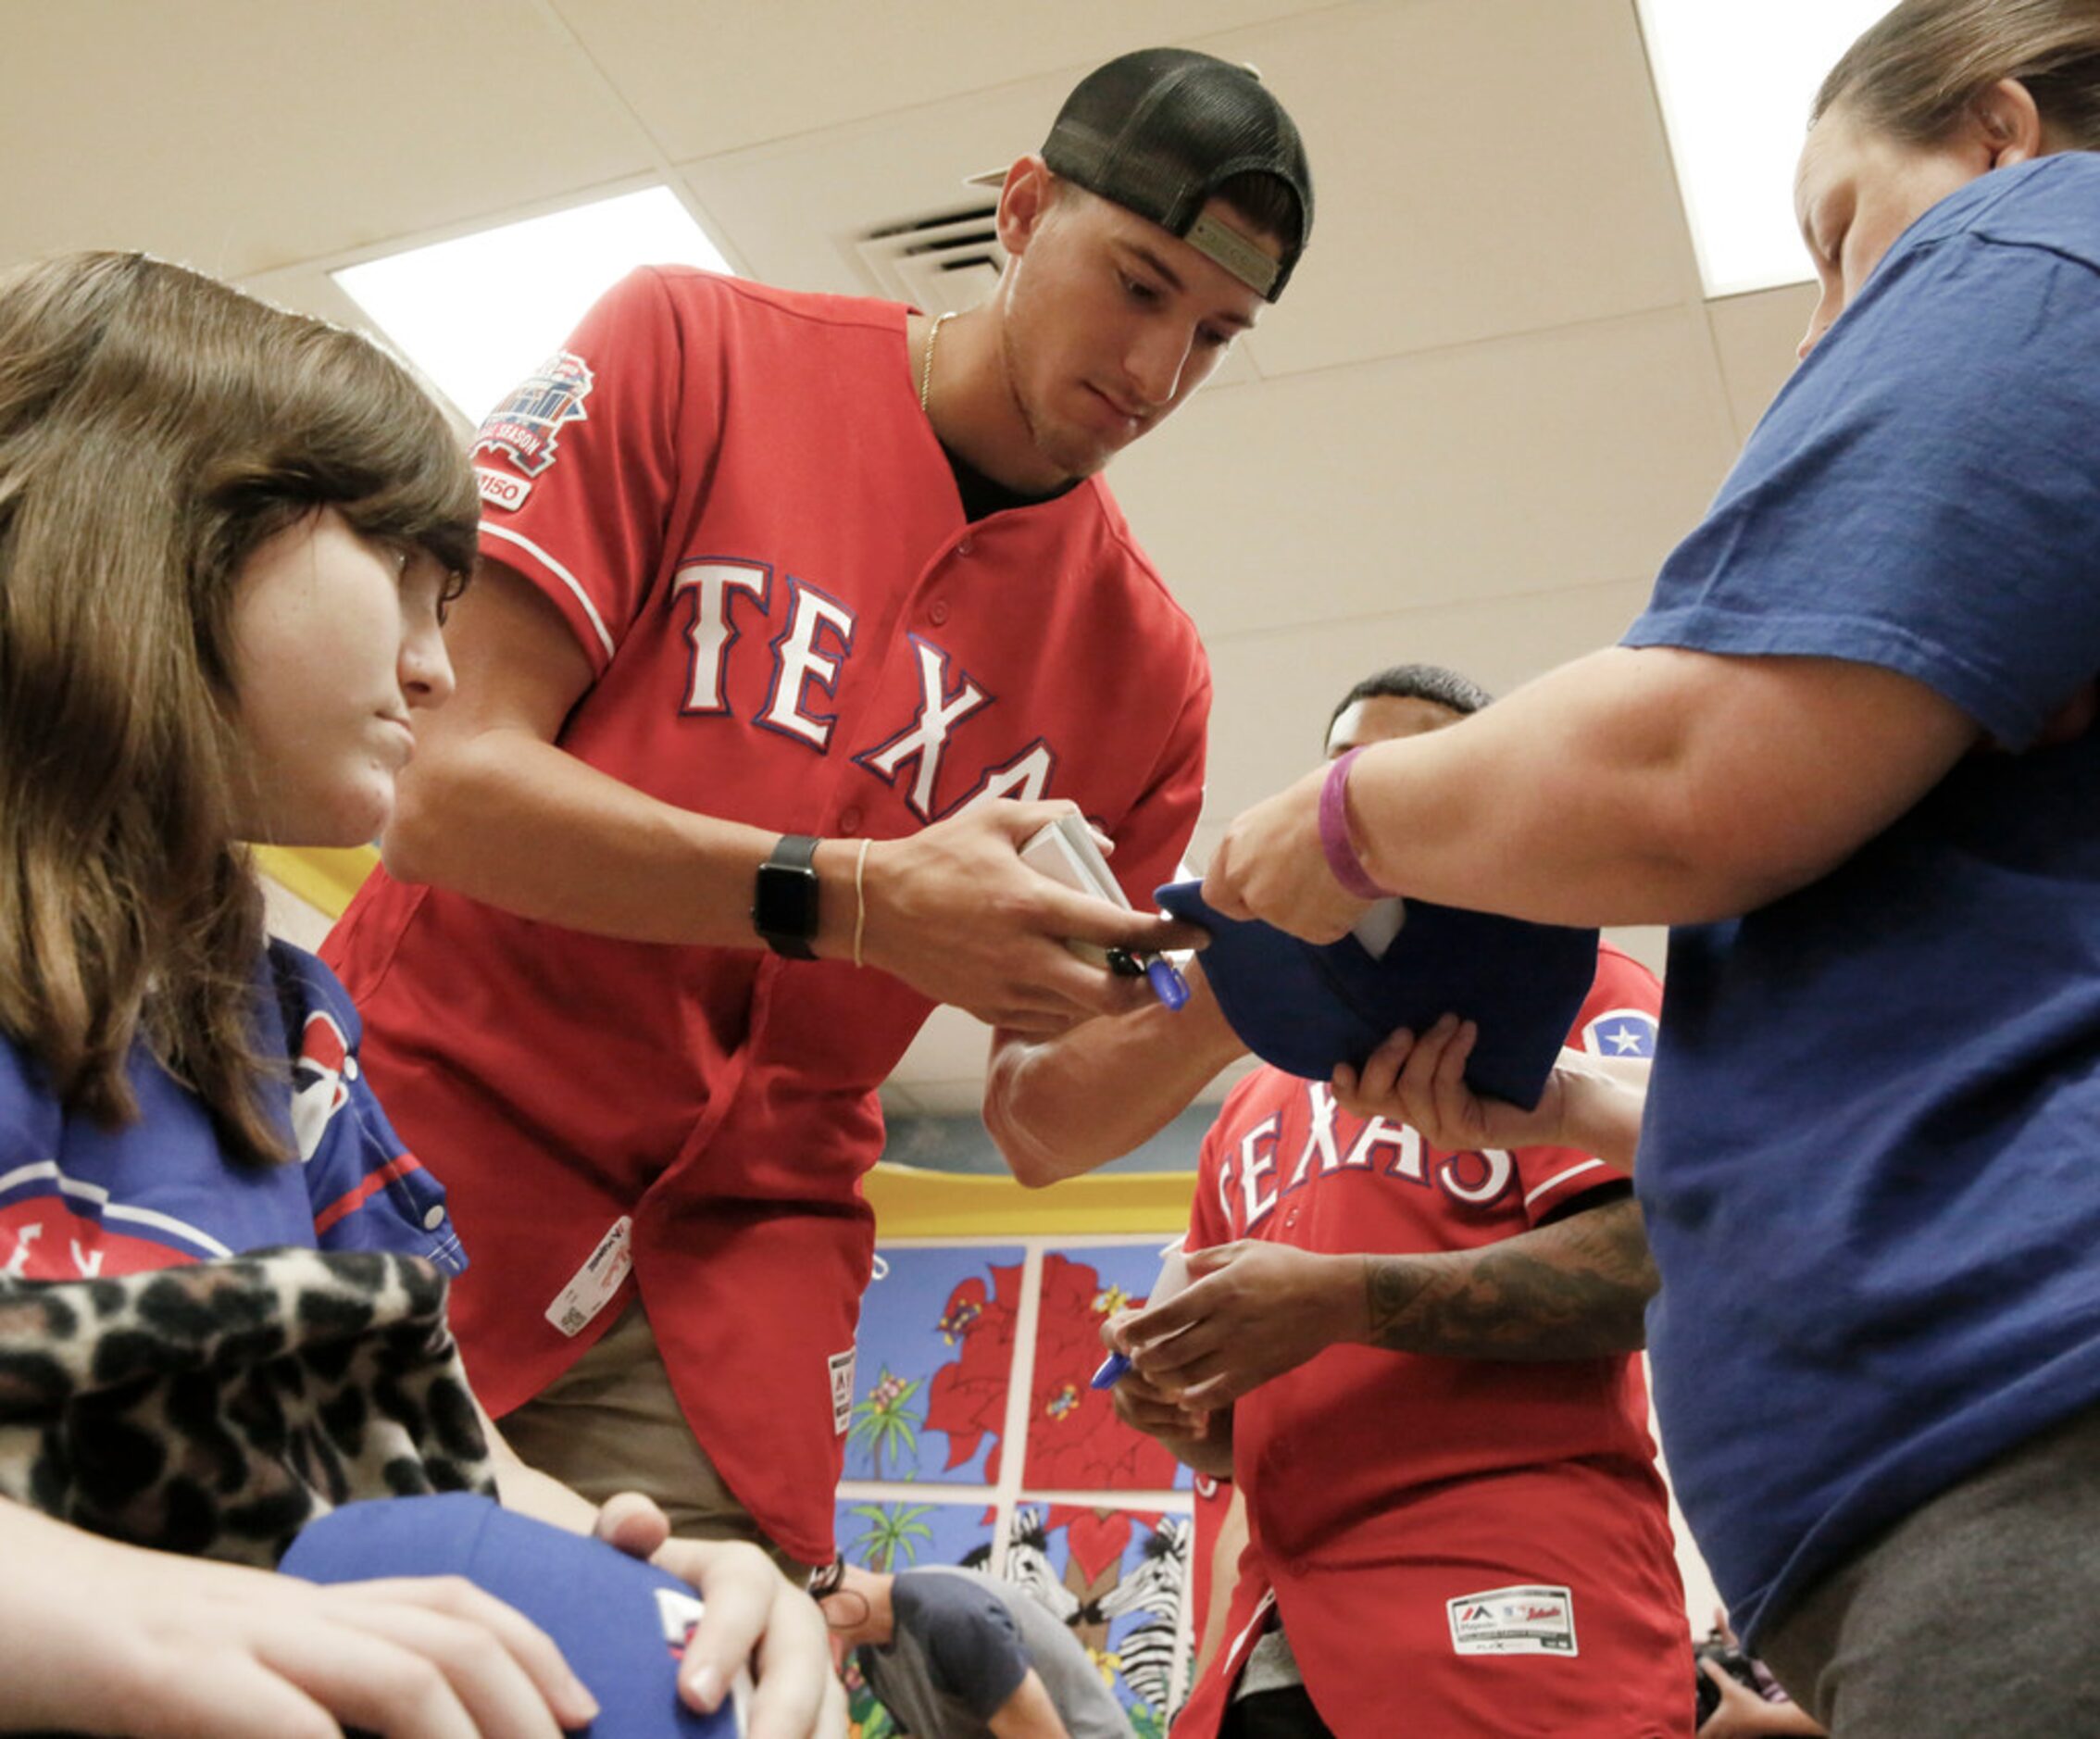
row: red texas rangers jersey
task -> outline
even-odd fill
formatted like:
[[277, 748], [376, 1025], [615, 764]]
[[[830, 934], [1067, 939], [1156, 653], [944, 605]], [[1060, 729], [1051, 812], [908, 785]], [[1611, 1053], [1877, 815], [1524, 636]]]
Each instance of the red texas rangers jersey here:
[[[1209, 1739], [1271, 1598], [1317, 1706], [1340, 1739], [1536, 1733], [1576, 1739], [1640, 1739], [1688, 1731], [1688, 1630], [1637, 1357], [1512, 1363], [1437, 1357], [1337, 1345], [1241, 1398], [1233, 1408], [1234, 1476], [1247, 1505], [1250, 1535], [1220, 1651], [1174, 1729], [1175, 1739]], [[1625, 1174], [1592, 1156], [1555, 1147], [1446, 1154], [1427, 1145], [1413, 1128], [1340, 1111], [1326, 1085], [1263, 1069], [1236, 1086], [1203, 1146], [1190, 1247], [1247, 1237], [1322, 1252], [1436, 1253], [1475, 1249], [1518, 1235]], [[1652, 974], [1606, 944], [1571, 1043], [1603, 1054], [1650, 1055], [1660, 998]]]
[[340, 984], [318, 960], [285, 943], [270, 944], [265, 1019], [281, 1017], [292, 1070], [282, 1107], [298, 1158], [264, 1168], [229, 1159], [204, 1104], [142, 1053], [128, 1071], [142, 1113], [136, 1121], [112, 1129], [64, 1109], [49, 1091], [41, 1068], [14, 1042], [0, 1038], [0, 1271], [17, 1278], [67, 1280], [158, 1269], [274, 1246], [392, 1250], [420, 1256], [455, 1273], [465, 1266], [440, 1186], [394, 1136], [357, 1068], [357, 1020]]
[[[632, 275], [481, 432], [484, 553], [520, 572], [559, 608], [597, 674], [559, 736], [564, 749], [626, 783], [681, 807], [788, 832], [890, 839], [985, 798], [1070, 796], [1117, 840], [1117, 870], [1138, 903], [1172, 874], [1198, 809], [1210, 682], [1199, 644], [1097, 479], [1047, 501], [966, 522], [948, 463], [918, 404], [899, 306], [786, 293], [676, 268]], [[455, 1322], [478, 1389], [499, 1415], [544, 1387], [617, 1314], [556, 1301], [619, 1220], [630, 1218], [634, 1270], [687, 1417], [731, 1487], [780, 1545], [811, 1562], [828, 1559], [857, 1306], [871, 1259], [871, 1220], [857, 1186], [882, 1140], [875, 1091], [930, 1007], [888, 975], [737, 950], [628, 944], [521, 920], [448, 892], [399, 885], [378, 873], [357, 898], [330, 946], [368, 1021], [369, 1059], [391, 1112], [445, 1177], [478, 1268], [455, 1295]]]

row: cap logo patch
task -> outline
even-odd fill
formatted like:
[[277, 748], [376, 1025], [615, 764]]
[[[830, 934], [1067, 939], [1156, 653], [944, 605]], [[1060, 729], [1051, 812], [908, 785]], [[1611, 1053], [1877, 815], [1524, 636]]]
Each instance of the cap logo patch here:
[[1231, 228], [1206, 212], [1198, 215], [1182, 239], [1250, 289], [1268, 299], [1280, 271], [1279, 262]]

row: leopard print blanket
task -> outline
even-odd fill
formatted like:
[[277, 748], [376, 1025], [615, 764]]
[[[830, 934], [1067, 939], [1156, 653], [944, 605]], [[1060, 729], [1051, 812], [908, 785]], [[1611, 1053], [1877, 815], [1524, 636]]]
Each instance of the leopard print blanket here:
[[445, 1279], [424, 1260], [398, 1255], [286, 1249], [109, 1279], [39, 1282], [0, 1278], [0, 1495], [85, 1528], [140, 1545], [272, 1567], [306, 1521], [352, 1499], [436, 1492], [494, 1492], [484, 1436], [444, 1318]]

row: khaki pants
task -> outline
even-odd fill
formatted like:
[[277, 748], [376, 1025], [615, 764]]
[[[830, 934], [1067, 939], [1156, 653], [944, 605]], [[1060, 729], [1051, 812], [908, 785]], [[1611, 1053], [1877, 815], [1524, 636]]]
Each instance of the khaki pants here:
[[680, 1538], [746, 1540], [762, 1547], [799, 1586], [810, 1570], [770, 1542], [719, 1474], [681, 1413], [644, 1308], [636, 1299], [605, 1335], [549, 1387], [497, 1422], [506, 1439], [526, 1463], [556, 1478], [595, 1504], [628, 1489], [645, 1493], [662, 1508]]

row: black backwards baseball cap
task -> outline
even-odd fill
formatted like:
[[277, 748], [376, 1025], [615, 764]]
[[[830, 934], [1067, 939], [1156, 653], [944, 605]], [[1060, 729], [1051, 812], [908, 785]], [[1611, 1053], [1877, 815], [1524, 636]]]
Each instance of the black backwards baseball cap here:
[[731, 1694], [712, 1717], [699, 1714], [681, 1702], [676, 1686], [678, 1659], [702, 1607], [690, 1584], [601, 1541], [565, 1531], [467, 1493], [379, 1499], [343, 1506], [306, 1526], [280, 1564], [281, 1571], [313, 1582], [330, 1583], [403, 1576], [459, 1575], [508, 1604], [548, 1633], [602, 1709], [588, 1731], [606, 1739], [736, 1739], [743, 1732], [749, 1682], [740, 1673]]
[[[1274, 303], [1288, 281], [1312, 229], [1314, 192], [1299, 130], [1253, 69], [1195, 51], [1160, 46], [1125, 54], [1086, 75], [1069, 95], [1044, 144], [1041, 154], [1053, 173], [1151, 220], [1194, 246], [1239, 281]], [[1246, 172], [1265, 174], [1281, 181], [1297, 206], [1297, 234], [1280, 260], [1272, 257], [1239, 231], [1205, 214], [1205, 206], [1225, 182]]]
[[1397, 1028], [1421, 1032], [1448, 1011], [1476, 1022], [1480, 1032], [1464, 1078], [1476, 1093], [1532, 1109], [1591, 989], [1597, 967], [1596, 930], [1547, 925], [1409, 900], [1396, 935], [1376, 956], [1354, 934], [1325, 945], [1305, 942], [1261, 921], [1228, 919], [1203, 901], [1199, 881], [1159, 886], [1156, 895], [1162, 910], [1206, 930], [1211, 940], [1197, 957], [1229, 1025], [1256, 1056], [1290, 1074], [1326, 1081], [1340, 1062], [1356, 1067]]

